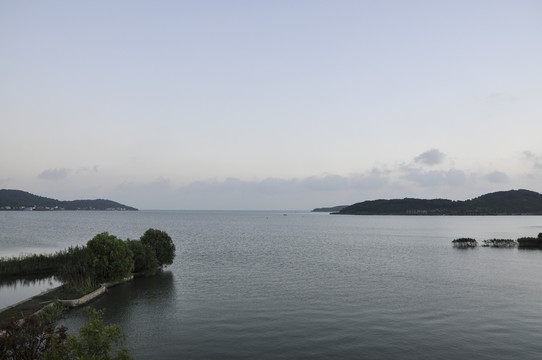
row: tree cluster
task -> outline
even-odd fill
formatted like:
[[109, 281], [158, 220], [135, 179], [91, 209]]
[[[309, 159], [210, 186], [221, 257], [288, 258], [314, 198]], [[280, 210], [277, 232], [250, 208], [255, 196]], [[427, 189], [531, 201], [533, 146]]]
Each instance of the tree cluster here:
[[118, 281], [130, 276], [132, 272], [140, 273], [144, 275], [153, 275], [163, 266], [172, 264], [175, 254], [175, 246], [171, 238], [166, 232], [151, 228], [144, 233], [139, 240], [123, 240], [106, 232], [98, 234], [84, 246], [71, 247], [51, 255], [32, 255], [24, 257], [0, 258], [0, 276], [5, 277], [14, 277], [38, 275], [53, 275], [66, 284], [82, 293], [88, 292], [94, 287], [101, 283]]

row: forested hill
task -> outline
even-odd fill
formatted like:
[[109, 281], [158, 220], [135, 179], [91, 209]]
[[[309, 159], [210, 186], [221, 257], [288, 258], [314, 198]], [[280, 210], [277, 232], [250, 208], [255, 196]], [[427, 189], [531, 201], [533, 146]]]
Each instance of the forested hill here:
[[341, 205], [337, 206], [331, 207], [326, 207], [316, 208], [311, 211], [313, 212], [336, 212], [340, 211], [348, 206], [349, 205]]
[[351, 205], [334, 214], [369, 215], [542, 215], [542, 194], [535, 192], [521, 189], [491, 193], [472, 199], [464, 201], [455, 201], [444, 199], [435, 199], [429, 200], [410, 198], [400, 199], [365, 201]]
[[0, 210], [138, 210], [135, 208], [131, 207], [109, 200], [102, 199], [90, 200], [84, 200], [62, 201], [39, 196], [20, 190], [14, 190], [0, 189]]

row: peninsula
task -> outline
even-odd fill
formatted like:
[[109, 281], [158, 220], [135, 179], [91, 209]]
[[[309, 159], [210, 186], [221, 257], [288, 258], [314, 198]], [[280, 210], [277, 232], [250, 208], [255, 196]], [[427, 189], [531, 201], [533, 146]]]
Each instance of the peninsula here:
[[486, 194], [469, 200], [461, 201], [456, 201], [444, 199], [433, 199], [429, 200], [412, 198], [364, 201], [346, 207], [331, 214], [358, 215], [542, 215], [542, 194], [532, 191], [521, 189], [517, 190], [502, 191]]
[[19, 190], [0, 189], [0, 210], [39, 210], [43, 211], [52, 210], [98, 210], [137, 211], [138, 209], [109, 200], [102, 199], [90, 200], [80, 200], [64, 201], [43, 197]]

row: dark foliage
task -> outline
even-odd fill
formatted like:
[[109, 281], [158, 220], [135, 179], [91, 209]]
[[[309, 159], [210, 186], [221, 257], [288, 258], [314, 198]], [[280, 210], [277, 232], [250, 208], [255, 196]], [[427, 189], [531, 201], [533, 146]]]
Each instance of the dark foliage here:
[[43, 360], [127, 360], [132, 359], [127, 349], [123, 347], [125, 342], [125, 338], [119, 325], [111, 325], [105, 326], [103, 322], [103, 311], [99, 311], [89, 308], [90, 321], [79, 330], [78, 336], [68, 335], [67, 339], [54, 339], [53, 345], [43, 353]]
[[464, 248], [477, 247], [478, 245], [477, 241], [475, 239], [469, 238], [460, 238], [453, 240], [452, 243], [454, 247]]
[[175, 256], [175, 246], [170, 236], [165, 232], [160, 230], [149, 228], [140, 239], [142, 243], [150, 246], [153, 250], [156, 256], [158, 263], [160, 266], [172, 264]]
[[82, 246], [77, 246], [75, 247], [71, 247], [63, 251], [63, 256], [55, 276], [59, 280], [71, 288], [76, 290], [82, 294], [95, 287], [96, 283], [94, 275], [91, 268], [89, 254], [86, 247]]
[[148, 244], [144, 244], [138, 240], [131, 240], [129, 239], [126, 241], [133, 254], [134, 268], [134, 273], [140, 273], [146, 275], [152, 275], [156, 273], [159, 268], [158, 261], [154, 252], [152, 248]]
[[336, 212], [340, 211], [348, 206], [349, 205], [337, 205], [339, 206], [328, 207], [316, 208], [311, 211], [313, 212]]
[[542, 239], [539, 234], [539, 237], [535, 238], [536, 237], [526, 237], [518, 238], [517, 240], [519, 249], [520, 248], [542, 248]]
[[13, 320], [0, 325], [0, 359], [5, 360], [104, 360], [112, 359], [123, 360], [132, 359], [124, 345], [125, 339], [120, 327], [116, 325], [104, 326], [102, 318], [104, 312], [89, 309], [90, 321], [80, 329], [78, 336], [69, 335], [65, 326], [56, 327], [52, 322], [44, 321], [43, 318], [35, 315], [25, 318], [23, 323]]
[[104, 232], [97, 235], [91, 240], [87, 242], [87, 249], [88, 263], [94, 280], [99, 283], [120, 280], [129, 276], [133, 268], [133, 253], [125, 242], [113, 235]]
[[49, 276], [57, 274], [66, 264], [82, 257], [84, 253], [84, 247], [75, 246], [49, 255], [40, 254], [36, 254], [20, 257], [0, 258], [0, 274], [4, 277], [16, 276], [20, 277], [29, 276]]
[[483, 242], [482, 246], [485, 247], [504, 248], [508, 248], [517, 246], [517, 242], [515, 240], [509, 239], [489, 239], [487, 240], [483, 240]]
[[42, 321], [38, 316], [31, 316], [26, 318], [22, 324], [13, 319], [6, 323], [0, 325], [0, 331], [4, 331], [0, 338], [0, 359], [11, 360], [27, 360], [42, 359], [42, 354], [53, 347], [53, 344], [59, 344], [64, 343], [67, 338], [67, 328], [63, 327], [55, 327], [53, 324]]

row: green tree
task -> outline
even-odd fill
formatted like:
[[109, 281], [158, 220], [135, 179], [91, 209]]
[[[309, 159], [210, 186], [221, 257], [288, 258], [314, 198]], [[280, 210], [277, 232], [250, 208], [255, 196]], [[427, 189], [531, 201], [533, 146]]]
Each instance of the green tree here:
[[140, 239], [141, 242], [150, 246], [153, 250], [155, 254], [158, 261], [159, 266], [168, 265], [172, 264], [175, 256], [175, 246], [170, 236], [165, 232], [160, 230], [149, 228], [143, 235]]
[[[52, 343], [43, 354], [42, 359], [47, 360], [124, 360], [132, 359], [127, 350], [124, 346], [125, 342], [125, 338], [119, 325], [113, 325], [105, 326], [102, 319], [104, 312], [89, 308], [90, 321], [80, 329], [78, 336], [69, 335], [65, 338], [56, 337], [52, 339]], [[118, 349], [117, 354], [114, 353], [114, 349]]]
[[98, 283], [120, 280], [129, 276], [133, 268], [133, 254], [129, 247], [125, 242], [113, 235], [104, 232], [97, 235], [91, 240], [87, 242], [87, 251], [89, 266], [93, 274], [95, 281], [100, 282]]
[[134, 268], [134, 272], [138, 273], [142, 273], [145, 275], [154, 275], [159, 268], [158, 261], [155, 254], [153, 249], [148, 244], [144, 244], [138, 240], [131, 240], [129, 239], [126, 241], [133, 254]]

